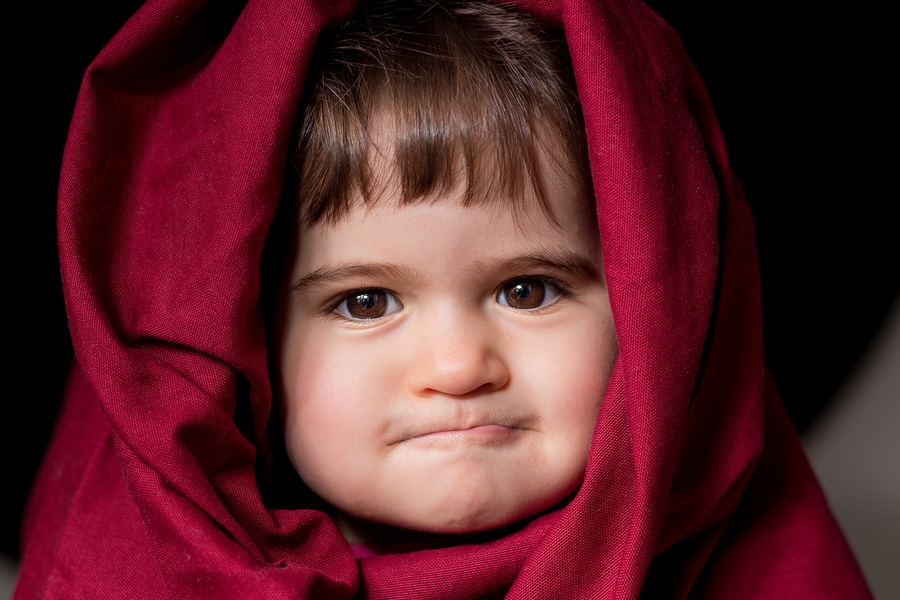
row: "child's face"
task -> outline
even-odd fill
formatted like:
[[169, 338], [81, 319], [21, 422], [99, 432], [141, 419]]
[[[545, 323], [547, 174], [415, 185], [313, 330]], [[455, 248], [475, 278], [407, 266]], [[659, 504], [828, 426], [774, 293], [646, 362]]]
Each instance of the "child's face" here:
[[307, 484], [334, 508], [359, 518], [422, 531], [464, 533], [497, 528], [549, 508], [573, 492], [582, 481], [595, 422], [617, 350], [610, 305], [602, 271], [600, 240], [590, 204], [568, 178], [553, 176], [548, 197], [557, 225], [535, 204], [515, 209], [494, 205], [463, 207], [454, 195], [401, 208], [384, 199], [372, 209], [356, 208], [339, 224], [315, 226], [302, 231], [281, 311], [280, 371], [289, 457]]

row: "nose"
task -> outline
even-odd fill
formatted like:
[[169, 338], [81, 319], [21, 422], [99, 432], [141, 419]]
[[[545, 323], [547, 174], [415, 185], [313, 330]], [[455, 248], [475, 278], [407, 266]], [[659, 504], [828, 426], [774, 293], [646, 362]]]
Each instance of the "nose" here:
[[500, 351], [499, 342], [490, 329], [476, 319], [468, 319], [459, 315], [423, 324], [419, 330], [420, 340], [415, 349], [408, 375], [409, 386], [416, 395], [425, 396], [440, 394], [462, 397], [477, 393], [482, 393], [500, 389], [506, 385], [510, 376], [509, 366]]

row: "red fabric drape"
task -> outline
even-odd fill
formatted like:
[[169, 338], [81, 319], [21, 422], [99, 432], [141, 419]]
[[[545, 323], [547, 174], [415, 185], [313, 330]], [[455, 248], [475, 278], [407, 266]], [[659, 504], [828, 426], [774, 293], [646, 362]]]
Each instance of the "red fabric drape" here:
[[[506, 590], [511, 598], [862, 598], [870, 595], [809, 469], [763, 365], [758, 279], [751, 218], [702, 86], [673, 31], [643, 5], [629, 0], [530, 0], [520, 7], [562, 23], [568, 39], [585, 116], [604, 257], [620, 352], [596, 428], [584, 485], [569, 505], [493, 542], [356, 560], [330, 520], [316, 510], [270, 510], [260, 499], [254, 468], [270, 454], [265, 430], [271, 407], [259, 286], [262, 248], [279, 196], [290, 136], [309, 59], [320, 30], [348, 15], [353, 3], [318, 0], [149, 0], [99, 55], [84, 79], [66, 150], [60, 190], [59, 237], [66, 301], [77, 359], [60, 424], [35, 488], [24, 530], [26, 544], [15, 598], [473, 598]], [[234, 414], [250, 414], [249, 424], [239, 429]]]

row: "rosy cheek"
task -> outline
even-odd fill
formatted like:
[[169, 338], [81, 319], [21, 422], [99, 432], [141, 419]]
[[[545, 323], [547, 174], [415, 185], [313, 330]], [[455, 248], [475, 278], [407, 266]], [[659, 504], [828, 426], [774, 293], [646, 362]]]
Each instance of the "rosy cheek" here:
[[307, 352], [298, 358], [298, 367], [292, 375], [287, 409], [288, 443], [295, 448], [294, 457], [308, 463], [312, 460], [325, 460], [329, 461], [354, 459], [350, 449], [356, 445], [358, 454], [364, 443], [370, 442], [372, 427], [377, 415], [372, 412], [371, 384], [358, 369], [349, 368], [345, 355], [333, 356], [312, 352]]
[[349, 422], [346, 417], [346, 407], [335, 381], [338, 377], [328, 377], [329, 370], [327, 364], [313, 357], [303, 358], [302, 367], [295, 372], [293, 379], [290, 383], [292, 387], [289, 402], [289, 419], [297, 429], [312, 437], [327, 437], [327, 433]]

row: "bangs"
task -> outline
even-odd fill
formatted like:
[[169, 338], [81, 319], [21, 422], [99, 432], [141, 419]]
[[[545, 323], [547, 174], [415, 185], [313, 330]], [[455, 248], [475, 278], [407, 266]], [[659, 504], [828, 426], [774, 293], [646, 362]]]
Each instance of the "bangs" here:
[[546, 29], [532, 18], [507, 7], [487, 3], [413, 2], [364, 4], [340, 28], [322, 36], [306, 107], [301, 119], [297, 159], [300, 224], [306, 227], [339, 222], [352, 208], [384, 201], [381, 191], [392, 181], [400, 196], [389, 199], [401, 205], [436, 197], [460, 188], [462, 204], [501, 202], [516, 204], [537, 201], [549, 215], [541, 157], [548, 157], [559, 171], [588, 186], [590, 180], [583, 123], [562, 31]]

